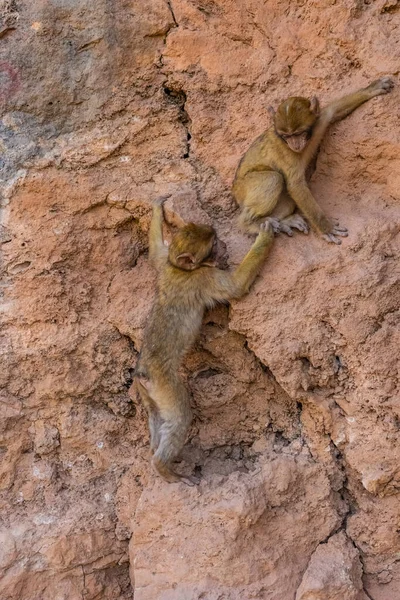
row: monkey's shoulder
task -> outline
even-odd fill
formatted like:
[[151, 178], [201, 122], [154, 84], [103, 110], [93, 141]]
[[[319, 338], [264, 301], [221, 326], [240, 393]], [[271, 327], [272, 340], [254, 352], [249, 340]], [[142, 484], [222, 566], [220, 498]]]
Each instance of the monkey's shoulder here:
[[258, 136], [250, 145], [244, 156], [248, 155], [250, 152], [251, 154], [255, 153], [259, 154], [266, 150], [273, 142], [275, 135], [273, 127], [271, 127]]
[[207, 295], [207, 291], [212, 281], [213, 277], [214, 268], [207, 266], [201, 266], [193, 270], [186, 270], [178, 268], [168, 263], [158, 277], [158, 296], [163, 299], [165, 303], [179, 303], [183, 298], [185, 302], [201, 302], [202, 295]]
[[277, 145], [279, 150], [281, 140], [276, 134], [273, 127], [271, 127], [255, 139], [243, 156], [238, 166], [236, 177], [241, 177], [252, 171], [276, 170], [276, 155], [277, 157], [276, 147]]

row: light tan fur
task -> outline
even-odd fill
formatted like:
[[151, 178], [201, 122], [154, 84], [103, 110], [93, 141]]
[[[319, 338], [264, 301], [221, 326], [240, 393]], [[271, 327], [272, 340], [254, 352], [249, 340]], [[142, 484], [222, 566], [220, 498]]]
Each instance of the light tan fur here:
[[184, 444], [191, 419], [191, 412], [188, 393], [178, 373], [182, 359], [197, 337], [205, 309], [217, 303], [240, 297], [247, 292], [258, 274], [272, 244], [274, 233], [268, 220], [263, 224], [253, 245], [239, 266], [231, 273], [216, 267], [212, 249], [217, 247], [215, 231], [207, 226], [190, 224], [182, 228], [175, 235], [168, 249], [164, 244], [162, 231], [164, 198], [160, 198], [153, 206], [153, 213], [150, 230], [149, 255], [158, 272], [158, 290], [145, 332], [144, 339], [136, 369], [137, 389], [148, 413], [153, 466], [160, 475], [170, 482], [182, 480], [191, 485], [195, 478], [185, 478], [175, 472], [171, 466]]
[[308, 225], [301, 215], [294, 213], [296, 206], [315, 230], [327, 241], [340, 244], [339, 236], [347, 236], [347, 229], [331, 221], [324, 213], [315, 200], [309, 189], [307, 182], [307, 170], [329, 125], [344, 118], [362, 104], [376, 96], [390, 92], [394, 84], [388, 76], [374, 82], [367, 87], [331, 103], [319, 113], [319, 106], [316, 99], [309, 100], [299, 97], [289, 98], [279, 106], [274, 116], [274, 126], [258, 137], [243, 156], [236, 171], [232, 190], [235, 198], [241, 208], [239, 220], [243, 228], [250, 233], [257, 232], [265, 217], [273, 217], [274, 229], [292, 235], [292, 227], [308, 233]]

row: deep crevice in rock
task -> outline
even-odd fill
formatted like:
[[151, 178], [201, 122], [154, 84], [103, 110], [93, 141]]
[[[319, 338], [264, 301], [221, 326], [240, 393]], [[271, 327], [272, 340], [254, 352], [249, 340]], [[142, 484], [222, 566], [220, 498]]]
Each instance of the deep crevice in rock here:
[[186, 134], [186, 148], [184, 153], [182, 157], [186, 159], [190, 157], [190, 142], [192, 137], [189, 128], [189, 124], [192, 122], [187, 112], [185, 107], [187, 99], [187, 96], [184, 90], [178, 90], [168, 86], [164, 84], [163, 89], [164, 93], [168, 100], [170, 102], [177, 106], [179, 111], [178, 116], [178, 122], [184, 126]]

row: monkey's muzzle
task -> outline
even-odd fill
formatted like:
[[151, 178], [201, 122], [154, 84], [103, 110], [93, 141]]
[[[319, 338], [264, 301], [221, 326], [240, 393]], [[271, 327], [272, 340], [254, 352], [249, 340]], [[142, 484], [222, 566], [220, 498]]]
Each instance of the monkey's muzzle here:
[[303, 151], [308, 141], [309, 137], [308, 131], [298, 135], [285, 136], [285, 141], [291, 150], [297, 153], [299, 153]]

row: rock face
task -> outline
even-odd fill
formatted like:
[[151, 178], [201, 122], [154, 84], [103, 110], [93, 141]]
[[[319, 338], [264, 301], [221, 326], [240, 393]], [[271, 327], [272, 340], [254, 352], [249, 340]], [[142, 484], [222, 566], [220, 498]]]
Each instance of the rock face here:
[[341, 532], [331, 537], [328, 542], [320, 545], [313, 555], [305, 573], [301, 584], [296, 593], [296, 600], [362, 600], [366, 597], [362, 590], [362, 567], [359, 557], [359, 553], [342, 530]]
[[[400, 6], [395, 0], [360, 1], [218, 0], [24, 1], [4, 0], [0, 4], [0, 82], [2, 301], [0, 396], [0, 597], [5, 600], [144, 600], [392, 600], [400, 596], [400, 413], [398, 369], [399, 329], [400, 130], [398, 122]], [[340, 247], [330, 246], [313, 234], [278, 237], [256, 285], [245, 299], [207, 314], [198, 343], [185, 361], [184, 371], [193, 399], [195, 418], [179, 469], [198, 472], [202, 481], [196, 489], [162, 482], [150, 471], [146, 418], [132, 387], [133, 370], [154, 289], [154, 275], [145, 254], [152, 198], [168, 192], [166, 236], [187, 219], [213, 223], [229, 250], [231, 267], [239, 263], [252, 241], [237, 231], [235, 204], [229, 191], [236, 165], [251, 141], [271, 124], [266, 109], [289, 95], [318, 95], [322, 104], [385, 75], [394, 75], [397, 84], [391, 95], [376, 98], [330, 129], [321, 149], [311, 187], [321, 206], [351, 231]]]

